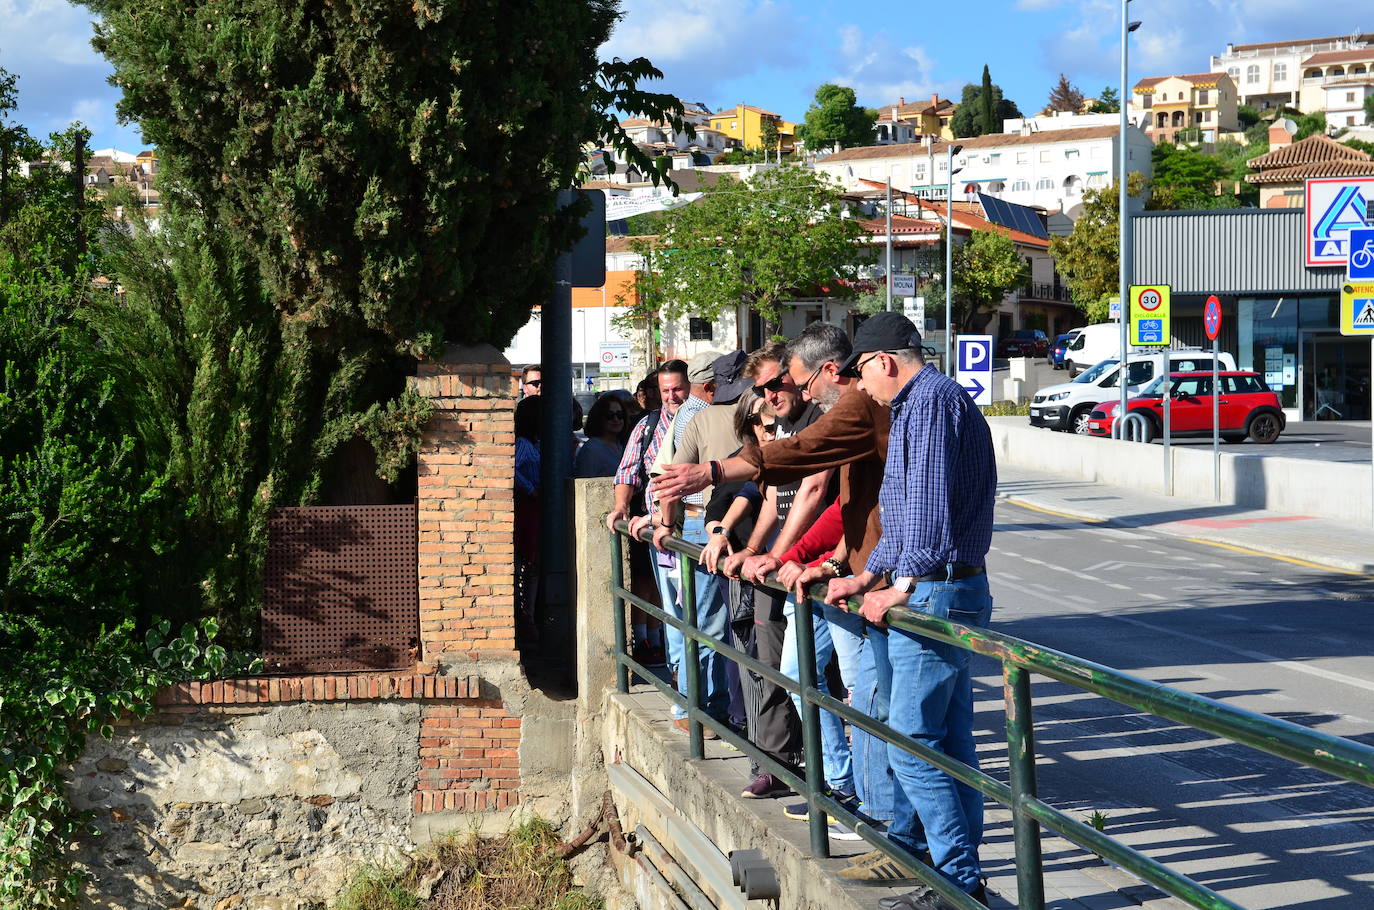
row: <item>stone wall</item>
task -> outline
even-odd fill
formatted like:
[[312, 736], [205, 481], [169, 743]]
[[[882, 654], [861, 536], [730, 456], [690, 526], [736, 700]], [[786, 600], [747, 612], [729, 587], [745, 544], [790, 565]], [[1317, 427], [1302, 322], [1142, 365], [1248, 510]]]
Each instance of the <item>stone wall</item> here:
[[568, 783], [575, 751], [576, 703], [549, 699], [529, 686], [515, 652], [513, 538], [514, 388], [508, 365], [494, 348], [451, 349], [443, 361], [423, 365], [413, 384], [437, 406], [419, 457], [419, 535], [420, 655], [412, 670], [322, 676], [249, 678], [185, 684], [159, 694], [158, 712], [146, 721], [120, 724], [112, 741], [93, 741], [71, 775], [73, 801], [94, 813], [101, 834], [80, 845], [79, 863], [93, 875], [87, 903], [103, 908], [192, 907], [207, 910], [298, 910], [326, 906], [361, 864], [393, 861], [439, 834], [478, 827], [502, 831], [522, 805], [561, 825], [578, 808]]

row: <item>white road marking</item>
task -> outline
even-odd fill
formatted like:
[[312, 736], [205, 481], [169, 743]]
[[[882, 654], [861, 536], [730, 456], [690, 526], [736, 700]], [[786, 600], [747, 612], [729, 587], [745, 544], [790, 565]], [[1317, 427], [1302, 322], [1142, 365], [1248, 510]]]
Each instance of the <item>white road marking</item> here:
[[1063, 594], [1062, 597], [1082, 604], [1095, 606], [1098, 602], [1091, 599], [1075, 595], [1067, 594]]
[[1148, 592], [1140, 592], [1140, 595], [1147, 598], [1158, 601], [1163, 601], [1167, 599], [1166, 597]]
[[1291, 627], [1275, 624], [1265, 624], [1260, 627], [1272, 631], [1287, 633], [1295, 633], [1297, 630]]
[[1105, 585], [1112, 588], [1120, 590], [1131, 590], [1130, 586], [1122, 584], [1109, 582], [1104, 582]]
[[1124, 616], [1117, 615], [1110, 617], [1122, 622], [1202, 644], [1210, 648], [1225, 651], [1256, 661], [1273, 664], [1282, 668], [1374, 692], [1374, 681], [1361, 679], [1301, 662], [1284, 659], [1262, 652], [1232, 647], [1216, 640], [1179, 631], [1175, 629]]

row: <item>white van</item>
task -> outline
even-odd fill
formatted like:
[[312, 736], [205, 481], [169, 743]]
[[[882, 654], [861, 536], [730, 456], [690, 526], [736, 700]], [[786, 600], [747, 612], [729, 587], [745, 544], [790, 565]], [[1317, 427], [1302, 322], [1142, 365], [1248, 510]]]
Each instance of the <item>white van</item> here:
[[[1037, 391], [1030, 406], [1029, 421], [1031, 425], [1086, 434], [1089, 414], [1098, 402], [1114, 400], [1119, 397], [1119, 359], [1110, 356], [1081, 373], [1071, 382], [1045, 387]], [[1130, 353], [1127, 360], [1127, 392], [1131, 396], [1161, 373], [1166, 351]], [[1208, 371], [1213, 368], [1213, 354], [1209, 351], [1194, 348], [1169, 350], [1170, 372]], [[1222, 351], [1217, 357], [1221, 370], [1236, 370], [1234, 356]]]
[[1064, 356], [1064, 363], [1071, 378], [1077, 376], [1081, 371], [1106, 359], [1119, 357], [1121, 349], [1119, 323], [1109, 322], [1082, 327], [1069, 346]]

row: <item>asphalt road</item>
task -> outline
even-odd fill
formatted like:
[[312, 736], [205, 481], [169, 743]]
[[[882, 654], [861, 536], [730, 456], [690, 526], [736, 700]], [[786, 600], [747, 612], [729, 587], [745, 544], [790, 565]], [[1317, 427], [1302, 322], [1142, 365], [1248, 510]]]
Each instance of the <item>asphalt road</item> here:
[[[1311, 568], [1144, 531], [1100, 527], [999, 501], [989, 569], [995, 600], [994, 627], [1005, 633], [1063, 650], [1157, 682], [1374, 746], [1374, 579]], [[1094, 810], [1107, 814], [1107, 832], [1247, 907], [1374, 908], [1374, 792], [1037, 676], [1033, 686], [1041, 796], [1084, 821]], [[987, 771], [1005, 774], [1001, 673], [996, 663], [978, 657], [980, 746]], [[1068, 852], [1046, 856], [1050, 869], [1092, 865], [1082, 854]]]

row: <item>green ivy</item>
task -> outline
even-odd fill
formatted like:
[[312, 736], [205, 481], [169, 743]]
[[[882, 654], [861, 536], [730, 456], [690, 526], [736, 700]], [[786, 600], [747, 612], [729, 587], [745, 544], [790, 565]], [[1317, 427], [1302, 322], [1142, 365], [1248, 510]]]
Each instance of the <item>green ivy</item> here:
[[83, 836], [99, 833], [91, 813], [76, 810], [66, 793], [66, 773], [82, 753], [91, 734], [111, 740], [116, 722], [125, 717], [145, 718], [154, 710], [156, 691], [175, 682], [257, 670], [259, 662], [231, 661], [225, 649], [213, 643], [219, 627], [213, 619], [186, 625], [173, 638], [170, 621], [158, 621], [140, 640], [131, 620], [99, 633], [87, 648], [73, 649], [65, 636], [37, 622], [11, 619], [0, 621], [0, 661], [7, 669], [0, 681], [0, 907], [55, 908], [73, 905], [85, 878], [71, 863], [72, 847]]

